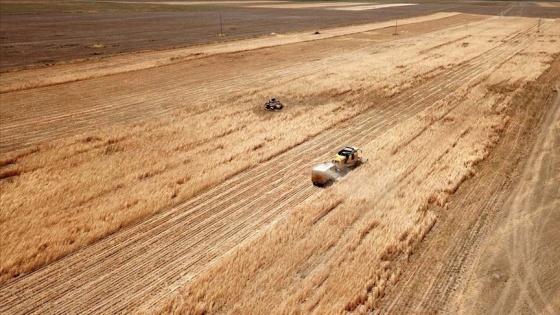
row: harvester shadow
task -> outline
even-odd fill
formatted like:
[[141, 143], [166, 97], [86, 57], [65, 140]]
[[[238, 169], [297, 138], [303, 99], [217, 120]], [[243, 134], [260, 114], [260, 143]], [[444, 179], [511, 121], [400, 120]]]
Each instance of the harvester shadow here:
[[286, 107], [281, 110], [268, 110], [263, 107], [265, 106], [258, 106], [260, 107], [256, 107], [252, 110], [255, 115], [256, 115], [263, 120], [270, 120], [275, 116], [281, 114], [281, 113], [286, 111]]
[[357, 165], [349, 168], [339, 169], [341, 170], [337, 171], [337, 175], [336, 178], [331, 180], [324, 184], [321, 184], [313, 183], [314, 186], [325, 189], [333, 185], [337, 181], [341, 180], [342, 179], [347, 175], [360, 166], [361, 165]]

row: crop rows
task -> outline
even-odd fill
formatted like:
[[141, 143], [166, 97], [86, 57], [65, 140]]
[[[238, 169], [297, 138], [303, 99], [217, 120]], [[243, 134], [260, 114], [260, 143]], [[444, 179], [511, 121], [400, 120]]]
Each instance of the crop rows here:
[[[453, 231], [448, 242], [450, 244], [440, 256], [448, 259], [444, 264], [434, 265], [432, 257], [428, 252], [442, 252], [441, 244], [433, 242], [428, 242], [428, 247], [422, 249], [422, 253], [417, 262], [407, 265], [407, 270], [396, 291], [391, 293], [392, 297], [390, 303], [382, 308], [382, 312], [387, 314], [407, 312], [435, 312], [441, 308], [457, 286], [459, 280], [457, 277], [472, 253], [472, 248], [481, 234], [488, 229], [487, 222], [488, 218], [498, 205], [502, 205], [510, 194], [501, 190], [509, 180], [506, 175], [512, 162], [502, 163], [485, 176], [477, 176], [472, 179], [468, 190], [463, 193], [460, 198], [454, 200], [447, 212], [454, 214], [468, 213], [472, 215], [460, 217], [464, 222], [460, 227]], [[511, 161], [525, 145], [521, 140], [525, 127], [518, 127], [507, 130], [503, 142], [508, 142], [508, 146], [502, 146], [493, 154], [501, 160], [506, 161]], [[517, 125], [526, 126], [531, 116], [526, 109], [517, 109], [515, 116], [519, 116], [521, 121]], [[413, 284], [418, 279], [425, 279], [428, 272], [431, 282], [422, 284], [420, 289]], [[555, 24], [552, 20], [540, 26], [545, 30]], [[473, 204], [473, 200], [480, 199], [485, 201]], [[534, 39], [525, 41], [530, 44]], [[526, 32], [521, 36], [527, 36]]]
[[476, 58], [460, 65], [437, 78], [425, 82], [408, 93], [403, 93], [347, 121], [342, 129], [334, 128], [296, 146], [290, 150], [238, 175], [173, 209], [104, 239], [76, 253], [12, 282], [0, 289], [0, 311], [18, 314], [32, 312], [78, 313], [87, 310], [91, 312], [115, 312], [149, 306], [165, 296], [171, 287], [178, 287], [228, 250], [252, 237], [258, 231], [287, 214], [290, 208], [321, 191], [311, 186], [307, 175], [311, 164], [324, 160], [338, 147], [348, 144], [362, 145], [375, 139], [398, 124], [442, 100], [459, 88], [479, 78], [490, 69], [506, 60], [528, 44], [527, 34], [531, 32], [531, 28], [519, 33], [507, 42]]

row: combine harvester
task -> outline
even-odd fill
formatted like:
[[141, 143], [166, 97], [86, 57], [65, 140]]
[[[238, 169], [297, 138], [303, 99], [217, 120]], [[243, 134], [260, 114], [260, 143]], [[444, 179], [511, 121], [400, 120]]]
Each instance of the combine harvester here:
[[313, 185], [323, 187], [333, 182], [339, 178], [347, 174], [351, 170], [363, 163], [363, 159], [361, 155], [361, 150], [356, 147], [348, 146], [341, 150], [333, 157], [332, 162], [328, 162], [317, 165], [312, 170], [312, 181]]

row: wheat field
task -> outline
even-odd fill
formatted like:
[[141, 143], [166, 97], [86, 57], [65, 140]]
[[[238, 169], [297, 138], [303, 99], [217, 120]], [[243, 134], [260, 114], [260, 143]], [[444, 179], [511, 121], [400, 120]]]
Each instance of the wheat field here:
[[[160, 306], [159, 313], [194, 314], [219, 313], [248, 314], [305, 314], [364, 313], [375, 308], [387, 286], [399, 280], [400, 271], [394, 262], [412, 255], [417, 245], [437, 221], [438, 211], [445, 211], [448, 197], [455, 192], [463, 181], [476, 175], [475, 165], [487, 157], [509, 120], [504, 113], [512, 97], [523, 90], [523, 86], [535, 78], [534, 74], [544, 71], [551, 59], [545, 58], [524, 64], [524, 68], [533, 72], [520, 71], [515, 65], [520, 57], [514, 57], [491, 73], [487, 73], [434, 106], [379, 137], [362, 148], [369, 161], [352, 173], [352, 177], [343, 180], [300, 207], [295, 208], [287, 219], [251, 242], [234, 251], [218, 262]], [[535, 56], [549, 45], [537, 45], [525, 50], [524, 54]]]
[[[452, 26], [420, 35], [371, 44], [376, 32], [362, 32], [323, 40], [331, 49], [307, 63], [282, 60], [281, 52], [267, 51], [269, 58], [279, 58], [280, 64], [274, 71], [278, 78], [257, 87], [247, 87], [248, 74], [232, 78], [227, 89], [220, 89], [221, 83], [202, 81], [192, 88], [216, 92], [190, 98], [179, 84], [169, 89], [173, 101], [186, 103], [169, 114], [65, 137], [3, 154], [0, 164], [0, 209], [0, 282], [33, 271], [118, 231], [171, 208], [232, 177], [272, 159], [325, 132], [343, 126], [365, 112], [371, 113], [387, 111], [391, 100], [430, 80], [437, 80], [450, 69], [467, 65], [476, 57], [494, 54], [504, 59], [487, 61], [453, 92], [392, 127], [360, 146], [369, 161], [341, 180], [292, 209], [270, 228], [225, 255], [155, 308], [158, 313], [257, 313], [363, 313], [375, 307], [388, 284], [398, 281], [400, 273], [394, 262], [407, 258], [436, 222], [439, 211], [445, 211], [447, 200], [466, 179], [476, 175], [475, 165], [485, 159], [509, 123], [505, 112], [512, 97], [540, 75], [560, 51], [546, 36], [527, 39], [518, 35], [534, 26], [535, 19], [517, 18], [500, 19], [477, 17], [467, 25]], [[154, 68], [126, 73], [128, 82], [114, 82], [112, 76], [102, 76], [61, 86], [48, 86], [44, 89], [59, 89], [51, 102], [63, 102], [66, 93], [91, 85], [93, 98], [101, 85], [116, 84], [114, 90], [136, 80], [151, 80]], [[271, 95], [281, 96], [288, 109], [277, 113], [264, 113], [259, 105]], [[131, 102], [149, 102], [160, 90], [129, 95]], [[16, 103], [23, 101], [27, 88], [4, 95], [2, 99]], [[526, 40], [527, 46], [501, 46], [504, 42]], [[550, 22], [550, 33], [559, 32], [559, 23]], [[303, 41], [295, 49], [308, 49], [314, 44]], [[309, 156], [309, 164], [321, 162], [322, 157]], [[4, 115], [15, 115], [14, 108], [3, 109]], [[184, 59], [178, 66], [187, 67], [190, 61]], [[111, 102], [124, 98], [116, 93]], [[247, 72], [258, 76], [258, 68]], [[357, 44], [349, 49], [348, 40]], [[237, 71], [233, 62], [230, 71]]]

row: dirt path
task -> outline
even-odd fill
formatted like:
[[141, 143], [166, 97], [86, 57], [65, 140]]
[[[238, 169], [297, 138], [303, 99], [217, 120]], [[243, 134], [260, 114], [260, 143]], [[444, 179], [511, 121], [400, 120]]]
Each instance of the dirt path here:
[[502, 209], [495, 227], [489, 234], [481, 250], [477, 251], [468, 271], [465, 288], [461, 292], [462, 297], [456, 297], [459, 306], [451, 312], [459, 311], [466, 314], [558, 314], [560, 309], [560, 231], [557, 227], [560, 217], [560, 156], [557, 151], [560, 146], [560, 81], [556, 85], [556, 99], [550, 103], [550, 108], [546, 113], [537, 139], [523, 168], [523, 173]]
[[[554, 96], [554, 87], [560, 74], [560, 59], [557, 58], [550, 70], [530, 87], [530, 93], [517, 96], [514, 109], [510, 114], [512, 119], [500, 144], [486, 161], [480, 165], [475, 178], [461, 187], [451, 200], [448, 209], [432, 209], [438, 213], [438, 222], [415, 254], [406, 262], [402, 262], [404, 280], [390, 290], [380, 310], [383, 314], [404, 313], [436, 313], [444, 309], [451, 314], [460, 313], [474, 314], [549, 313], [558, 313], [558, 232], [554, 223], [557, 217], [559, 182], [558, 155], [553, 153], [558, 146], [558, 96]], [[477, 250], [486, 234], [489, 238], [483, 250]], [[543, 128], [533, 128], [540, 124]]]

